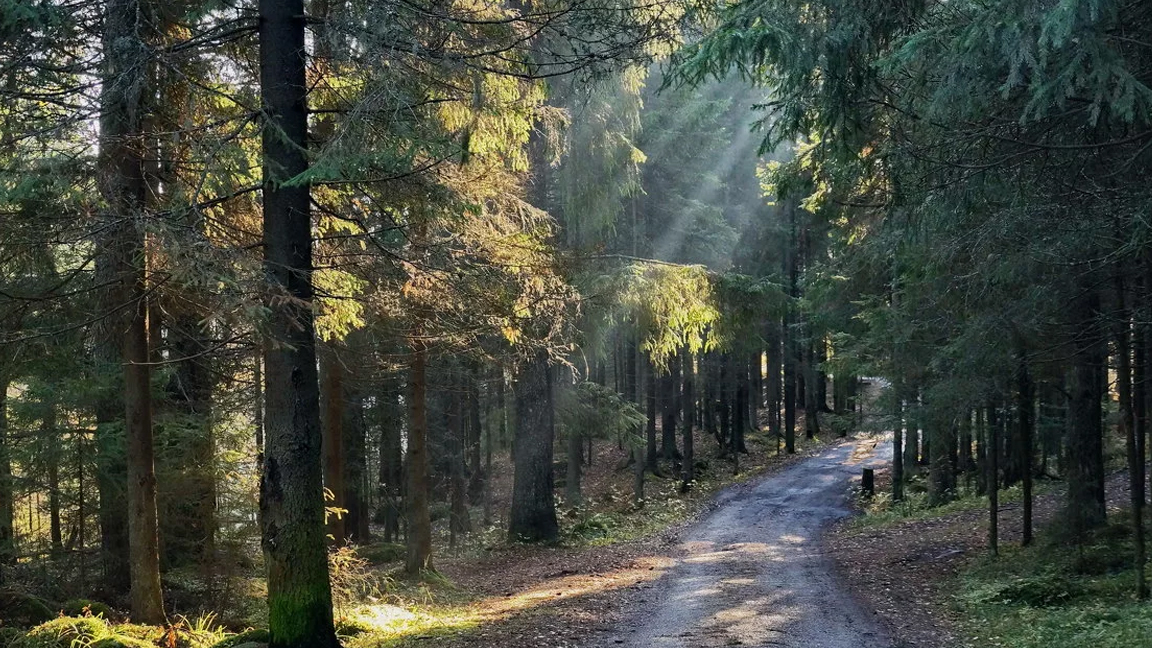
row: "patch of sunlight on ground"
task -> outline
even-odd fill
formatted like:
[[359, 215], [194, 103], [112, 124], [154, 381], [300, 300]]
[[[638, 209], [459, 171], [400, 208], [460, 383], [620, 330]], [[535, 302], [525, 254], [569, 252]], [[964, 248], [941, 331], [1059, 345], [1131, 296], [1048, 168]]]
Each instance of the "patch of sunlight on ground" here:
[[377, 648], [405, 644], [406, 640], [461, 633], [505, 619], [517, 613], [546, 605], [554, 601], [619, 589], [660, 578], [676, 561], [662, 557], [645, 557], [636, 561], [631, 567], [600, 573], [570, 575], [545, 581], [527, 589], [505, 596], [488, 597], [467, 603], [415, 605], [407, 609], [384, 603], [362, 606], [347, 616], [364, 628], [364, 632], [347, 640], [344, 645], [348, 648]]

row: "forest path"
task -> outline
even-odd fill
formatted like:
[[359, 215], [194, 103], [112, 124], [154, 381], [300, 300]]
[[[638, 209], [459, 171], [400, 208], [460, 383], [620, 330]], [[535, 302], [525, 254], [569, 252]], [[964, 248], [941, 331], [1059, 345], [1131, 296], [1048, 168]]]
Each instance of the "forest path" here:
[[831, 523], [850, 514], [850, 486], [862, 467], [881, 464], [875, 456], [875, 439], [845, 442], [773, 475], [721, 493], [715, 510], [683, 533], [678, 564], [649, 587], [650, 594], [614, 632], [594, 644], [598, 646], [631, 646], [637, 648], [739, 646], [799, 648], [885, 648], [891, 644], [871, 613], [865, 611], [850, 594], [823, 547], [821, 535]]

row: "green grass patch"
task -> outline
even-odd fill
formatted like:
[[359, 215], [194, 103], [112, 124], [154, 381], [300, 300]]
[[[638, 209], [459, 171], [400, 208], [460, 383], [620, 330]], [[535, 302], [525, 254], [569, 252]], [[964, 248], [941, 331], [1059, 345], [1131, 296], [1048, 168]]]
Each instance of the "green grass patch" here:
[[961, 575], [957, 606], [962, 620], [960, 628], [971, 648], [1132, 648], [1149, 645], [1152, 637], [1152, 605], [1134, 600], [1136, 574], [1132, 564], [1131, 542], [1125, 520], [1119, 519], [1078, 545], [1058, 544], [1049, 538], [1058, 537], [1055, 533], [1044, 534], [1047, 540], [1029, 548], [1007, 547], [1000, 556], [981, 559], [971, 564]]

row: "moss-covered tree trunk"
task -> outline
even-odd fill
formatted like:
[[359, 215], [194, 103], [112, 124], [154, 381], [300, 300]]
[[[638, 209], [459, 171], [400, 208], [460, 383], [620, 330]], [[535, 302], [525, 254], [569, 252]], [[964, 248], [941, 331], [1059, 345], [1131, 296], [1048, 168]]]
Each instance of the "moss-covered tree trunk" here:
[[312, 241], [309, 188], [306, 182], [285, 183], [307, 172], [307, 140], [308, 130], [304, 1], [300, 0], [259, 0], [260, 86], [265, 119], [262, 137], [265, 272], [272, 292], [266, 342], [266, 452], [261, 484], [262, 540], [267, 570], [270, 642], [271, 648], [338, 648], [334, 627], [325, 535], [319, 392], [312, 301]]
[[551, 370], [546, 352], [541, 351], [522, 365], [515, 390], [516, 416], [513, 495], [509, 532], [510, 539], [526, 541], [552, 541], [558, 536], [558, 530], [554, 497], [553, 459], [554, 455], [554, 419]]

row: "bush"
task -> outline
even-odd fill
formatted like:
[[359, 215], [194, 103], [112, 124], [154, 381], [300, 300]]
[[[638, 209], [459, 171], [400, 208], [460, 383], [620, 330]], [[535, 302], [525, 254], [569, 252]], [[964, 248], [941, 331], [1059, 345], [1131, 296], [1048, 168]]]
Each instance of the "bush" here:
[[113, 615], [113, 611], [111, 607], [103, 603], [86, 599], [71, 599], [62, 605], [61, 610], [65, 616], [77, 617], [92, 616], [98, 616], [109, 620]]
[[406, 549], [405, 545], [397, 543], [380, 543], [376, 544], [368, 545], [358, 547], [357, 551], [360, 557], [373, 565], [377, 565], [400, 561], [406, 557]]
[[12, 644], [12, 648], [73, 648], [75, 644], [86, 645], [112, 635], [111, 630], [105, 621], [96, 617], [59, 617], [33, 628]]
[[50, 606], [42, 599], [31, 595], [13, 591], [2, 591], [0, 595], [0, 621], [8, 626], [29, 627], [43, 623], [50, 620], [56, 616]]

